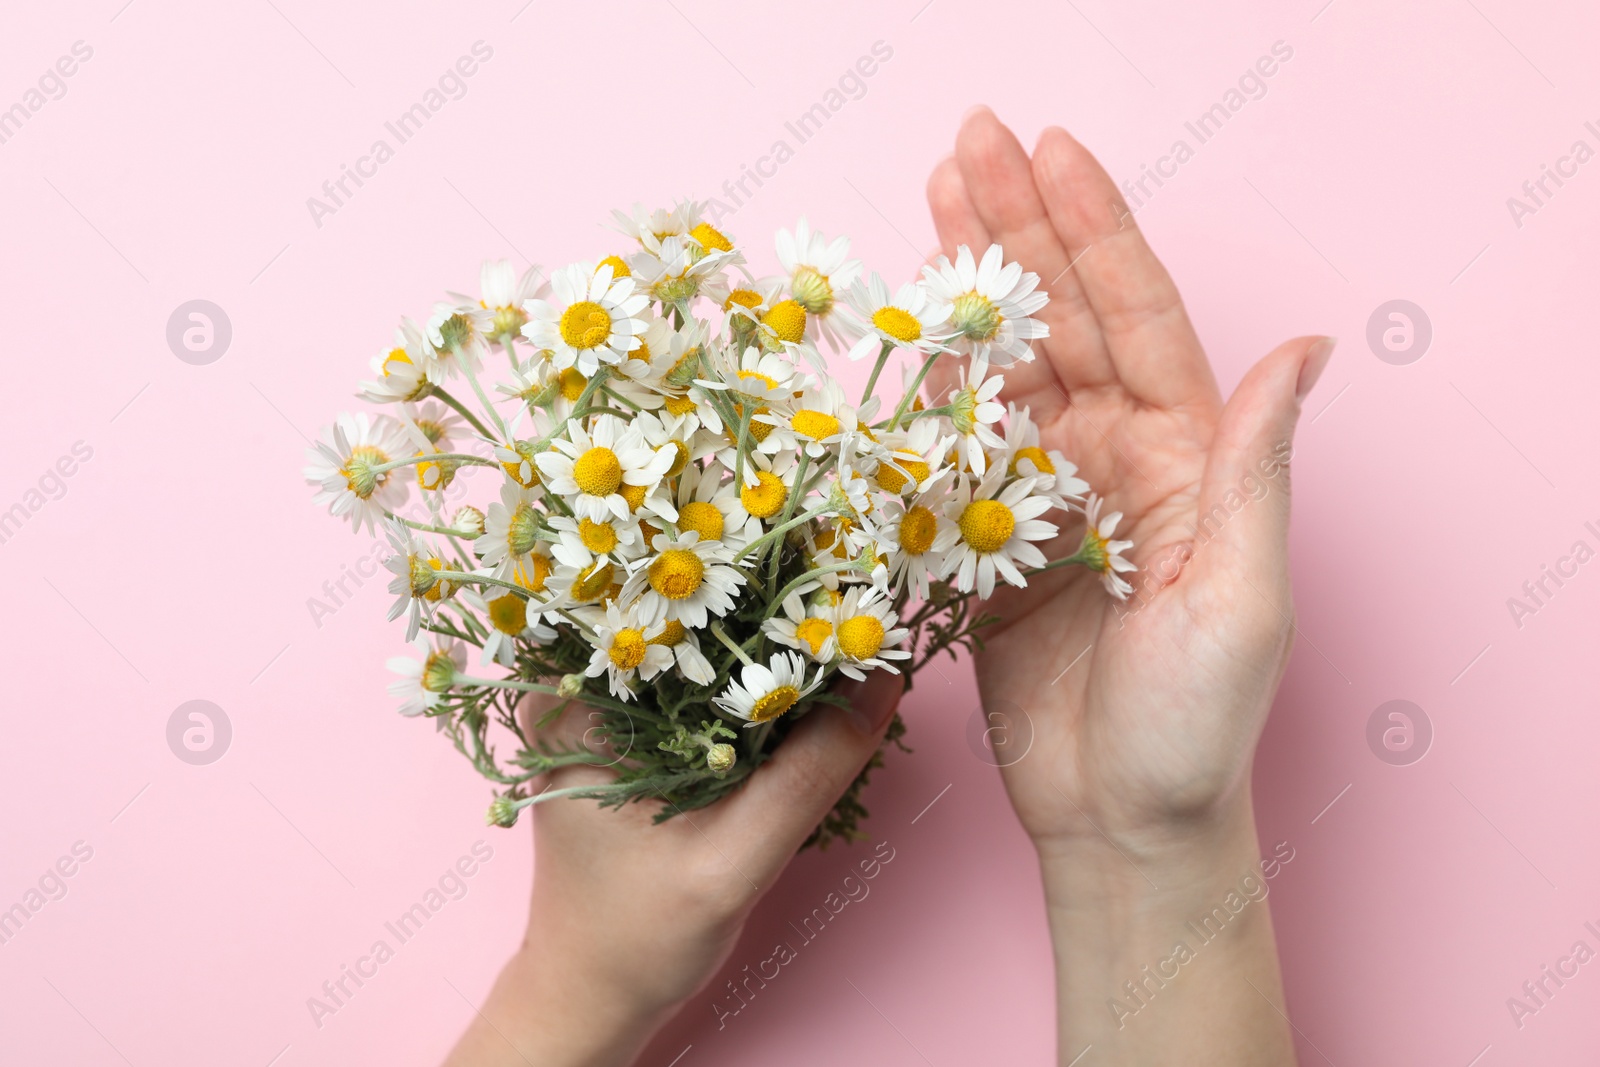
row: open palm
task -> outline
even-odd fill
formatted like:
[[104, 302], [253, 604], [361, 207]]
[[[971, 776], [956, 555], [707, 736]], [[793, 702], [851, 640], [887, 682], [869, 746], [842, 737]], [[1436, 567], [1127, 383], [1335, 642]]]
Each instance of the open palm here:
[[[1075, 568], [1039, 575], [1024, 589], [1004, 589], [990, 605], [1005, 621], [989, 631], [975, 667], [985, 707], [1033, 733], [1029, 753], [1004, 768], [1005, 783], [1027, 831], [1041, 844], [1101, 833], [1132, 841], [1143, 831], [1202, 815], [1240, 788], [1291, 646], [1292, 612], [1287, 561], [1288, 450], [1302, 399], [1326, 362], [1332, 343], [1312, 336], [1286, 342], [1254, 367], [1225, 405], [1172, 280], [1149, 248], [1108, 175], [1084, 147], [1059, 128], [1045, 131], [1032, 157], [990, 111], [979, 108], [962, 124], [955, 155], [934, 170], [927, 193], [945, 254], [998, 242], [1049, 290], [1049, 338], [1035, 345], [1036, 360], [1006, 368], [1003, 399], [1030, 408], [1046, 449], [1060, 449], [1123, 519], [1115, 536], [1133, 539], [1135, 595], [1122, 605], [1110, 600], [1094, 574]], [[1080, 522], [1046, 550], [1051, 559], [1072, 554], [1082, 533]]]

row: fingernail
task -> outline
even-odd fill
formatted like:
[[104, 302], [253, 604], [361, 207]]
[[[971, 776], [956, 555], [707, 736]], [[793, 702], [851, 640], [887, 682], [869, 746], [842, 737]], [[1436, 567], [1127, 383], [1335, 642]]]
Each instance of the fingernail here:
[[1313, 388], [1323, 372], [1337, 343], [1337, 339], [1333, 337], [1323, 337], [1314, 343], [1309, 351], [1300, 371], [1296, 389], [1296, 401], [1303, 401]]
[[970, 119], [979, 114], [992, 111], [986, 104], [979, 104], [968, 108], [962, 115], [961, 124], [965, 125]]
[[862, 682], [850, 681], [839, 687], [835, 692], [850, 701], [851, 706], [846, 719], [858, 733], [871, 736], [883, 728], [896, 709], [903, 684], [903, 678], [883, 670], [874, 670]]

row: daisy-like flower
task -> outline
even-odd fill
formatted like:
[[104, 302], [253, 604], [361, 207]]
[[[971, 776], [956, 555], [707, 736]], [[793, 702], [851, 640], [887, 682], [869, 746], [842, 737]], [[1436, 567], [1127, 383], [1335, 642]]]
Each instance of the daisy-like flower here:
[[885, 435], [883, 449], [875, 454], [878, 461], [874, 478], [876, 485], [885, 492], [896, 495], [910, 495], [927, 491], [934, 481], [952, 472], [946, 461], [955, 438], [943, 434], [937, 420], [928, 417], [916, 420], [905, 430]]
[[678, 479], [676, 526], [680, 532], [696, 532], [702, 542], [719, 542], [732, 549], [742, 548], [753, 536], [746, 530], [747, 516], [739, 502], [738, 488], [729, 480], [724, 480], [725, 470], [718, 461], [713, 460], [704, 467], [690, 464]]
[[540, 547], [540, 531], [546, 516], [534, 505], [538, 497], [534, 490], [508, 483], [501, 486], [501, 500], [490, 504], [484, 519], [484, 533], [474, 541], [474, 550], [484, 565], [496, 569], [496, 575], [506, 580], [522, 581], [510, 576], [514, 572], [538, 565], [528, 558]]
[[309, 483], [319, 488], [314, 502], [328, 505], [334, 517], [349, 517], [358, 533], [364, 523], [371, 532], [387, 512], [394, 512], [407, 500], [406, 474], [399, 468], [385, 470], [380, 468], [415, 451], [400, 423], [386, 415], [370, 418], [365, 412], [340, 415], [331, 430], [331, 443], [319, 441], [305, 453], [309, 462], [302, 472]]
[[874, 271], [866, 287], [858, 281], [850, 288], [849, 301], [868, 329], [847, 353], [852, 362], [870, 356], [876, 357], [885, 344], [925, 356], [943, 350], [939, 332], [948, 314], [948, 307], [929, 300], [926, 288], [918, 283], [907, 283], [892, 295], [880, 276]]
[[641, 204], [635, 202], [631, 214], [613, 208], [612, 214], [617, 231], [636, 240], [647, 250], [657, 250], [667, 238], [686, 236], [701, 223], [703, 205], [695, 201], [681, 200], [671, 209], [658, 209], [647, 213]]
[[438, 302], [435, 306], [426, 326], [427, 338], [430, 344], [432, 357], [428, 370], [428, 377], [437, 383], [460, 369], [470, 374], [481, 369], [483, 358], [489, 347], [489, 340], [482, 331], [480, 321], [475, 314], [476, 309], [470, 304], [461, 305], [447, 302]]
[[622, 701], [632, 700], [634, 693], [631, 684], [636, 676], [647, 681], [673, 665], [676, 659], [670, 648], [652, 641], [662, 635], [666, 625], [645, 626], [613, 604], [605, 606], [603, 621], [597, 621], [594, 627], [594, 650], [585, 673], [591, 678], [606, 673], [610, 692]]
[[458, 581], [436, 577], [439, 571], [456, 569], [431, 546], [418, 538], [397, 519], [390, 519], [385, 525], [385, 531], [393, 551], [384, 561], [385, 567], [395, 575], [387, 590], [397, 597], [387, 615], [387, 621], [393, 621], [403, 614], [407, 616], [406, 641], [416, 637], [425, 614], [431, 615], [433, 608], [455, 594], [461, 587]]
[[778, 448], [787, 451], [802, 449], [813, 460], [821, 459], [831, 451], [839, 450], [843, 442], [860, 438], [862, 425], [871, 420], [877, 411], [878, 401], [874, 396], [859, 411], [846, 400], [843, 386], [829, 378], [819, 386], [813, 386], [786, 404], [787, 411], [765, 413], [752, 416], [752, 425], [759, 421], [772, 426]]
[[971, 354], [975, 364], [1005, 366], [1013, 362], [1033, 360], [1031, 342], [1050, 336], [1047, 324], [1032, 317], [1049, 301], [1046, 293], [1038, 290], [1039, 276], [1026, 272], [1015, 262], [1003, 265], [1004, 253], [1000, 245], [990, 245], [980, 262], [975, 261], [971, 248], [961, 245], [954, 265], [944, 256], [936, 264], [923, 267], [923, 277], [931, 297], [945, 313], [952, 336], [949, 343], [957, 351]]
[[782, 603], [782, 615], [776, 615], [763, 621], [763, 629], [775, 642], [800, 651], [814, 662], [825, 665], [830, 663], [837, 657], [836, 614], [830, 597], [825, 595], [816, 599], [808, 606], [802, 596], [803, 592], [817, 588], [816, 583], [807, 583], [801, 589], [788, 595]]
[[422, 656], [421, 660], [405, 657], [397, 657], [387, 660], [387, 668], [400, 676], [389, 684], [388, 691], [403, 702], [399, 710], [403, 716], [416, 716], [429, 712], [454, 687], [457, 676], [465, 670], [466, 650], [449, 637], [440, 638], [437, 649], [426, 638], [419, 635], [411, 643]]
[[[758, 416], [770, 414], [775, 407], [785, 410], [808, 383], [807, 378], [793, 362], [778, 353], [764, 352], [751, 346], [745, 349], [736, 364], [724, 370], [722, 383], [699, 379], [698, 386], [723, 389], [732, 399], [735, 416], [742, 421], [748, 411], [750, 421], [748, 432], [757, 449], [768, 455], [775, 455], [781, 452], [782, 437], [767, 444], [775, 425], [774, 421], [758, 420]], [[724, 426], [727, 445], [719, 455], [726, 466], [734, 467], [739, 443], [739, 423], [729, 423]]]
[[701, 542], [698, 533], [689, 530], [676, 538], [663, 534], [657, 535], [651, 543], [653, 554], [638, 563], [622, 589], [622, 599], [632, 602], [636, 596], [640, 619], [652, 624], [671, 619], [695, 629], [705, 628], [710, 616], [723, 616], [734, 607], [733, 595], [745, 581], [744, 575], [729, 564], [730, 552], [717, 542]]
[[899, 647], [909, 633], [909, 629], [897, 627], [898, 615], [893, 611], [889, 598], [877, 588], [854, 586], [847, 591], [834, 613], [837, 647], [840, 654], [839, 671], [856, 680], [865, 680], [865, 670], [881, 668], [899, 674], [898, 668], [888, 661], [909, 659], [912, 653]]
[[798, 471], [794, 453], [782, 452], [770, 457], [758, 452], [748, 457], [744, 467], [743, 483], [737, 487], [737, 508], [728, 510], [726, 517], [732, 528], [742, 531], [749, 540], [759, 536], [764, 522], [776, 522], [794, 489], [794, 481]]
[[393, 348], [373, 359], [371, 366], [378, 379], [362, 382], [359, 397], [378, 404], [415, 401], [428, 395], [436, 383], [428, 379], [427, 371], [432, 359], [432, 351], [423, 333], [411, 320], [403, 318], [397, 328]]
[[1090, 489], [1089, 484], [1076, 476], [1077, 467], [1056, 450], [1046, 451], [1039, 446], [1039, 429], [1032, 421], [1027, 407], [1018, 409], [1015, 404], [1008, 404], [1004, 459], [1008, 472], [1014, 476], [1036, 478], [1036, 490], [1054, 495], [1058, 508], [1067, 509], [1067, 501], [1081, 502]]
[[[481, 297], [472, 313], [480, 333], [493, 345], [502, 346], [506, 338], [517, 338], [528, 320], [525, 303], [539, 296], [543, 283], [543, 270], [537, 265], [532, 265], [518, 278], [510, 260], [486, 260], [482, 265], [480, 275]], [[472, 302], [469, 297], [451, 292], [452, 297], [469, 307]]]
[[551, 554], [559, 562], [581, 570], [600, 562], [615, 561], [624, 562], [641, 554], [645, 548], [637, 521], [617, 519], [611, 515], [599, 523], [587, 518], [576, 519], [557, 515], [549, 518], [546, 523], [561, 539], [551, 547]]
[[975, 489], [963, 479], [945, 506], [945, 515], [952, 522], [935, 539], [933, 549], [944, 554], [941, 578], [955, 574], [957, 587], [965, 593], [976, 589], [983, 600], [992, 596], [997, 573], [1011, 585], [1022, 587], [1028, 583], [1016, 565], [1039, 568], [1047, 561], [1041, 549], [1031, 542], [1047, 541], [1057, 535], [1057, 526], [1037, 518], [1053, 505], [1048, 498], [1035, 494], [1033, 478], [1020, 478], [1006, 485], [1006, 469], [997, 466]]
[[747, 727], [770, 721], [787, 712], [822, 684], [822, 669], [818, 669], [810, 682], [806, 681], [804, 660], [796, 652], [778, 652], [773, 654], [767, 665], [748, 663], [742, 667], [738, 683], [731, 681], [727, 689], [714, 700], [724, 712], [747, 721]]
[[658, 483], [677, 458], [676, 450], [667, 446], [652, 451], [639, 429], [610, 414], [595, 418], [592, 432], [585, 430], [576, 419], [569, 422], [566, 436], [554, 438], [551, 449], [534, 457], [547, 489], [567, 499], [575, 514], [601, 523], [609, 516], [626, 520], [632, 511], [623, 490], [626, 485], [642, 489], [641, 502]]
[[1005, 415], [1005, 408], [994, 399], [1003, 387], [1003, 379], [999, 374], [986, 379], [987, 365], [975, 361], [962, 368], [961, 385], [950, 394], [949, 403], [952, 409], [950, 421], [958, 436], [957, 447], [961, 449], [968, 468], [979, 477], [983, 477], [987, 469], [986, 448], [1002, 449], [1005, 443], [992, 427]]
[[481, 596], [470, 591], [462, 593], [462, 597], [483, 614], [487, 620], [488, 635], [482, 647], [480, 666], [495, 662], [506, 667], [514, 667], [516, 663], [518, 638], [540, 645], [555, 640], [557, 635], [555, 630], [540, 623], [541, 607], [513, 591], [500, 587], [494, 587]]
[[538, 348], [550, 350], [552, 362], [561, 370], [574, 367], [586, 377], [593, 377], [601, 364], [615, 365], [640, 346], [639, 336], [648, 326], [642, 315], [649, 303], [649, 296], [636, 290], [632, 277], [615, 278], [609, 264], [595, 269], [590, 263], [576, 263], [558, 270], [550, 281], [555, 302], [539, 299], [527, 301], [525, 308], [530, 317], [521, 333]]
[[1133, 545], [1132, 541], [1111, 539], [1122, 518], [1122, 512], [1112, 512], [1102, 518], [1099, 513], [1104, 499], [1090, 494], [1085, 507], [1087, 526], [1083, 542], [1071, 560], [1082, 564], [1100, 574], [1102, 583], [1108, 591], [1119, 600], [1124, 600], [1134, 587], [1119, 575], [1137, 570], [1137, 566], [1120, 555]]
[[801, 217], [792, 235], [788, 230], [780, 230], [776, 237], [776, 250], [794, 300], [806, 313], [803, 325], [810, 336], [826, 338], [832, 345], [841, 346], [841, 332], [854, 334], [858, 328], [844, 297], [861, 273], [861, 262], [849, 258], [849, 238], [840, 237], [829, 243], [821, 233], [812, 231], [806, 219]]
[[629, 258], [628, 267], [641, 288], [662, 305], [684, 307], [697, 296], [706, 280], [742, 257], [731, 251], [706, 251], [694, 240], [674, 235], [663, 239], [656, 248], [642, 251]]
[[679, 670], [687, 680], [701, 686], [707, 686], [715, 682], [716, 672], [700, 648], [698, 635], [676, 620], [668, 620], [661, 624], [661, 632], [656, 636], [647, 639], [647, 644], [668, 649], [672, 654]]
[[874, 528], [880, 555], [887, 558], [891, 585], [895, 589], [909, 588], [917, 599], [927, 600], [930, 580], [942, 571], [943, 553], [934, 547], [941, 532], [950, 525], [943, 512], [949, 488], [941, 478], [927, 490], [909, 500], [898, 497], [886, 501], [881, 507], [879, 524]]

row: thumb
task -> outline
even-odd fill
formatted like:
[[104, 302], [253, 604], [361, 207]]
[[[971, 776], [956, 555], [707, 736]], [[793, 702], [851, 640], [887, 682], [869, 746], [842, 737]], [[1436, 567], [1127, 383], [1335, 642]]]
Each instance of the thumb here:
[[1323, 371], [1336, 343], [1332, 337], [1300, 337], [1280, 345], [1249, 370], [1226, 404], [1218, 423], [1202, 481], [1194, 532], [1192, 568], [1204, 575], [1244, 575], [1266, 596], [1282, 589], [1285, 603], [1273, 605], [1287, 612], [1288, 566], [1287, 536], [1290, 504], [1290, 462], [1293, 440], [1303, 401]]
[[876, 668], [861, 682], [847, 682], [834, 691], [851, 702], [850, 709], [818, 704], [787, 736], [768, 762], [753, 774], [739, 796], [729, 821], [742, 824], [747, 840], [762, 841], [776, 867], [781, 867], [822, 820], [879, 747], [903, 693], [905, 677]]

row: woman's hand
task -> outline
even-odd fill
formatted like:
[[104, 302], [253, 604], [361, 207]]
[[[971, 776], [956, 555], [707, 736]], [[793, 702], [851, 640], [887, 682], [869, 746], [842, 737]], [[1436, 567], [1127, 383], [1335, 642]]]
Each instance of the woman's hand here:
[[[1040, 315], [1051, 331], [1032, 361], [1005, 368], [1004, 399], [1030, 408], [1045, 449], [1059, 449], [1123, 519], [1114, 536], [1133, 540], [1134, 594], [1122, 604], [1108, 597], [1096, 574], [1075, 567], [1035, 576], [1026, 589], [1003, 589], [989, 605], [1004, 621], [987, 631], [976, 669], [984, 704], [996, 724], [1032, 730], [1032, 750], [1002, 770], [1010, 797], [1041, 856], [1060, 954], [1078, 965], [1063, 969], [1062, 1062], [1102, 1034], [1137, 1028], [1109, 1004], [1120, 995], [1132, 1015], [1142, 1010], [1120, 985], [1167, 954], [1182, 935], [1184, 908], [1200, 913], [1257, 862], [1248, 786], [1252, 755], [1289, 655], [1293, 630], [1287, 549], [1290, 446], [1302, 402], [1329, 358], [1332, 340], [1308, 337], [1288, 341], [1259, 361], [1225, 404], [1174, 284], [1148, 246], [1110, 178], [1086, 149], [1060, 128], [1044, 131], [1032, 158], [990, 111], [980, 108], [962, 124], [955, 155], [936, 168], [927, 191], [945, 254], [967, 244], [978, 255], [993, 241], [1040, 279], [1052, 299]], [[1259, 1062], [1279, 1062], [1287, 1039], [1274, 1002], [1282, 999], [1263, 905], [1242, 955], [1261, 996], [1236, 983], [1244, 1015], [1274, 1031]], [[1180, 993], [1150, 987], [1149, 1008], [1178, 1026]], [[1079, 522], [1046, 551], [1052, 559], [1073, 554], [1084, 532]], [[1190, 1043], [1182, 1062], [1210, 1062]], [[1230, 1045], [1231, 1062], [1255, 1062]], [[1157, 1047], [1137, 1046], [1148, 1063]], [[1202, 1008], [1216, 1022], [1216, 1002]]]
[[[852, 700], [854, 712], [819, 704], [742, 788], [715, 804], [653, 825], [651, 819], [667, 801], [601, 810], [593, 800], [561, 798], [533, 806], [535, 873], [527, 934], [517, 955], [507, 964], [488, 1001], [447, 1062], [456, 1065], [618, 1065], [630, 1063], [652, 1034], [727, 959], [754, 904], [773, 884], [806, 838], [879, 746], [903, 690], [901, 677], [879, 671], [839, 692]], [[588, 709], [573, 704], [539, 736], [595, 748], [607, 740], [589, 733]], [[612, 772], [592, 767], [567, 767], [534, 784], [534, 791], [605, 782]], [[531, 703], [524, 711], [530, 724], [545, 709]]]

